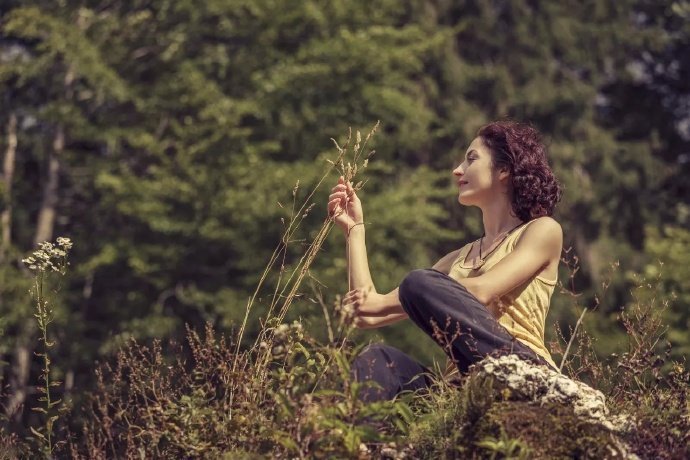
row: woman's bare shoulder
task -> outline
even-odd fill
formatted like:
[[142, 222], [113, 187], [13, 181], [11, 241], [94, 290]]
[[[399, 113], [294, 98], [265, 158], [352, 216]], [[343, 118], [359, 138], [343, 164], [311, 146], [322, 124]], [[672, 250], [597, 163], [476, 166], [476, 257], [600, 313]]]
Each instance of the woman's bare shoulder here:
[[461, 253], [468, 245], [466, 245], [458, 249], [452, 251], [441, 258], [432, 268], [433, 268], [447, 274], [449, 273], [452, 265]]
[[552, 217], [548, 216], [543, 216], [533, 220], [528, 226], [527, 231], [531, 231], [533, 233], [538, 233], [542, 235], [550, 234], [555, 236], [562, 235], [562, 228], [559, 222]]
[[563, 241], [563, 231], [560, 223], [550, 216], [544, 216], [535, 219], [528, 224], [523, 234], [521, 234], [517, 242], [518, 246], [522, 241], [529, 242], [538, 242], [560, 247]]

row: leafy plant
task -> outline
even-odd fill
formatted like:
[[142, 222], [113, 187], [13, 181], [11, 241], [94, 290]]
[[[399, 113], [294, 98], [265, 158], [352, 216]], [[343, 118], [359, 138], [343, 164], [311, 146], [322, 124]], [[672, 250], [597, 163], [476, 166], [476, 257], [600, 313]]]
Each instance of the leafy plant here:
[[56, 274], [61, 276], [65, 274], [68, 266], [67, 257], [72, 245], [71, 239], [58, 237], [55, 244], [47, 242], [39, 243], [39, 249], [23, 261], [34, 277], [34, 282], [31, 293], [35, 303], [35, 317], [41, 334], [40, 341], [43, 345], [43, 350], [37, 354], [43, 361], [40, 378], [44, 385], [37, 387], [42, 396], [38, 399], [45, 404], [31, 409], [44, 415], [46, 424], [41, 428], [30, 427], [30, 430], [43, 445], [42, 449], [47, 457], [52, 457], [54, 448], [53, 433], [54, 423], [67, 408], [61, 405], [62, 400], [51, 398], [51, 388], [61, 386], [61, 381], [51, 381], [51, 362], [49, 351], [55, 344], [49, 337], [48, 326], [54, 321], [53, 306], [49, 287], [52, 276]]
[[519, 459], [526, 459], [531, 458], [529, 449], [519, 439], [509, 438], [502, 431], [498, 438], [491, 437], [487, 437], [482, 440], [477, 442], [476, 445], [490, 452], [490, 459], [493, 460], [496, 458]]

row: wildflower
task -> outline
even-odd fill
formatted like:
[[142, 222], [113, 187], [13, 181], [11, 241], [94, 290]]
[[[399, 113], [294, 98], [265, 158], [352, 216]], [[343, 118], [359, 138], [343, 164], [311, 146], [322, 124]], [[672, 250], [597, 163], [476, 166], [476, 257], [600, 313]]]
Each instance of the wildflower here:
[[67, 250], [71, 249], [72, 247], [72, 243], [70, 239], [65, 237], [58, 237], [56, 241], [59, 246], [61, 246]]
[[68, 238], [60, 237], [56, 239], [57, 246], [52, 243], [46, 241], [39, 244], [39, 249], [33, 252], [32, 255], [22, 260], [29, 270], [36, 272], [46, 272], [50, 271], [59, 272], [63, 272], [67, 264], [66, 260], [68, 253], [72, 246], [72, 241]]
[[290, 327], [286, 324], [280, 324], [275, 330], [275, 337], [278, 339], [284, 339], [289, 331]]

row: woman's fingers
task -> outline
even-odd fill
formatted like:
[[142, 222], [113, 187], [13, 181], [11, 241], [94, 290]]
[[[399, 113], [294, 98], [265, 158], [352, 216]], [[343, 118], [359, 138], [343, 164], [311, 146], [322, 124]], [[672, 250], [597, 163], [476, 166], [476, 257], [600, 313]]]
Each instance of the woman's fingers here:
[[347, 191], [349, 197], [356, 201], [359, 201], [359, 199], [356, 193], [356, 192], [352, 186], [351, 182], [349, 185], [349, 189]]
[[337, 199], [331, 200], [328, 204], [328, 211], [330, 215], [338, 215], [343, 212], [343, 209], [341, 205], [341, 200], [336, 198]]
[[356, 300], [356, 294], [349, 292], [343, 298], [343, 303], [348, 304], [349, 304]]
[[347, 186], [344, 184], [338, 184], [332, 188], [332, 192], [339, 191], [347, 191]]
[[344, 211], [348, 207], [349, 199], [345, 191], [339, 191], [329, 195], [328, 209], [330, 214], [334, 214], [338, 211]]
[[329, 201], [333, 200], [335, 198], [346, 199], [348, 196], [346, 192], [342, 191], [338, 191], [329, 195]]
[[354, 189], [351, 182], [346, 183], [348, 184], [342, 183], [338, 184], [331, 189], [331, 194], [329, 199], [332, 199], [333, 196], [337, 194], [343, 194], [341, 195], [348, 198], [353, 197], [354, 200], [359, 200]]
[[347, 204], [348, 202], [348, 198], [337, 195], [331, 195], [333, 196], [329, 196], [329, 198], [328, 202], [330, 203], [336, 201], [344, 208]]
[[364, 300], [364, 296], [362, 291], [358, 289], [349, 291], [344, 297], [343, 300], [344, 305], [351, 304], [357, 307], [361, 306]]
[[347, 202], [347, 198], [344, 196], [337, 194], [334, 194], [330, 195], [328, 200], [329, 204], [333, 202], [337, 202], [343, 207], [345, 206]]
[[346, 192], [348, 196], [355, 194], [355, 191], [352, 182], [345, 183], [341, 183], [339, 182], [338, 184], [334, 186], [331, 190], [332, 193], [340, 191]]

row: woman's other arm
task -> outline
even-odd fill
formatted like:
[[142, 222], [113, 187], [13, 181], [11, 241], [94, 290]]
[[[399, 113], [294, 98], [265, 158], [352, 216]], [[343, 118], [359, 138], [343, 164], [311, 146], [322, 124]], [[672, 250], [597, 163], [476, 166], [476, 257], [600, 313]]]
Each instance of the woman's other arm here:
[[447, 275], [449, 274], [453, 263], [457, 258], [462, 248], [457, 250], [456, 250], [449, 253], [440, 259], [432, 268], [437, 270]]
[[394, 313], [384, 316], [354, 316], [354, 325], [360, 329], [371, 329], [383, 327], [400, 321], [408, 318], [407, 313], [401, 312], [403, 313]]
[[562, 249], [563, 235], [560, 223], [549, 217], [541, 217], [532, 222], [521, 236], [514, 250], [485, 273], [476, 277], [463, 279], [459, 282], [484, 305], [490, 305], [502, 295], [509, 292], [540, 272], [551, 264], [558, 265]]
[[[344, 304], [349, 304], [353, 306], [355, 315], [354, 325], [360, 328], [375, 328], [384, 326], [395, 323], [408, 317], [399, 301], [399, 289], [396, 288], [387, 294], [369, 293], [359, 289], [355, 289], [348, 292], [343, 300]], [[448, 254], [438, 261], [432, 268], [448, 274], [450, 267], [457, 256], [459, 249]]]

